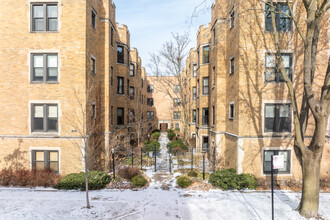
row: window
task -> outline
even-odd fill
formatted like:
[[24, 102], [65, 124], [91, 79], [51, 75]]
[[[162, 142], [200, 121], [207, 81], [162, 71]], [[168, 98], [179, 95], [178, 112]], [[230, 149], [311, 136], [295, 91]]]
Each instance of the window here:
[[147, 103], [149, 106], [153, 106], [154, 105], [154, 101], [153, 98], [147, 98]]
[[111, 106], [111, 111], [110, 113], [111, 125], [115, 124], [112, 122], [114, 122], [113, 119], [113, 106]]
[[117, 93], [120, 94], [124, 94], [124, 78], [122, 77], [117, 77]]
[[135, 65], [131, 63], [130, 66], [130, 76], [133, 77], [134, 77], [135, 73]]
[[91, 24], [94, 29], [96, 29], [96, 13], [94, 9], [92, 9], [91, 12]]
[[129, 49], [127, 49], [127, 65], [129, 66], [130, 61], [129, 57], [130, 53]]
[[93, 102], [91, 106], [92, 108], [92, 119], [94, 119], [95, 121], [96, 117], [96, 104], [94, 103]]
[[124, 108], [117, 108], [117, 125], [124, 125]]
[[235, 59], [233, 56], [230, 60], [230, 75], [233, 75], [235, 70]]
[[32, 4], [32, 31], [57, 31], [58, 29], [58, 8], [57, 4], [41, 4], [37, 3], [39, 4]]
[[204, 46], [203, 49], [203, 64], [205, 64], [209, 63], [209, 46]]
[[180, 91], [180, 85], [174, 85], [173, 91], [176, 93], [179, 93]]
[[[268, 82], [284, 82], [283, 76], [282, 75], [279, 69], [279, 57], [273, 54], [268, 54], [267, 53], [265, 61], [266, 59], [265, 67], [266, 65], [265, 81]], [[282, 57], [284, 67], [287, 75], [288, 75], [289, 79], [292, 80], [292, 54], [281, 54], [281, 59]]]
[[[287, 15], [291, 16], [289, 7], [288, 6], [286, 3], [276, 3], [278, 4], [274, 4], [275, 8], [275, 19], [277, 31], [281, 32], [285, 32], [292, 31], [292, 22], [291, 18], [287, 16]], [[273, 29], [272, 25], [271, 10], [271, 5], [270, 7], [267, 3], [266, 5], [266, 9], [265, 22], [265, 30], [271, 32]]]
[[153, 93], [154, 91], [154, 85], [147, 85], [147, 92], [149, 93]]
[[199, 108], [197, 108], [197, 123], [199, 126]]
[[117, 46], [117, 62], [123, 64], [124, 64], [124, 51], [123, 46]]
[[213, 120], [212, 124], [215, 125], [215, 107], [213, 104], [212, 111], [212, 117], [213, 119], [212, 122]]
[[230, 17], [230, 28], [231, 30], [234, 26], [235, 22], [235, 8], [233, 7], [229, 15]]
[[273, 169], [274, 173], [281, 174], [289, 174], [290, 172], [291, 153], [291, 150], [264, 150], [263, 155], [263, 173], [266, 174], [271, 174], [271, 156], [274, 155], [283, 155], [284, 157], [284, 168], [280, 169]]
[[209, 123], [209, 109], [207, 108], [203, 108], [202, 111], [202, 124], [204, 125], [208, 125]]
[[200, 51], [198, 49], [197, 54], [197, 65], [200, 66]]
[[59, 172], [59, 155], [58, 151], [38, 150], [33, 150], [31, 151], [32, 155], [32, 167], [38, 170], [39, 170], [46, 169], [44, 168], [50, 169], [55, 172]]
[[174, 103], [174, 107], [180, 106], [181, 102], [181, 101], [179, 98], [175, 98], [173, 99]]
[[208, 141], [209, 143], [208, 138], [209, 140], [208, 136], [203, 136], [202, 139], [202, 152], [207, 152], [208, 150]]
[[215, 28], [211, 31], [213, 31], [213, 46], [217, 45], [216, 44], [216, 29]]
[[264, 129], [265, 132], [291, 132], [291, 104], [265, 104], [265, 108]]
[[173, 117], [174, 120], [180, 120], [181, 116], [181, 115], [180, 111], [175, 111]]
[[199, 96], [199, 78], [197, 81], [197, 99]]
[[232, 120], [234, 119], [234, 103], [233, 102], [229, 104], [229, 119]]
[[127, 96], [131, 95], [130, 94], [130, 81], [131, 80], [127, 79]]
[[177, 122], [175, 125], [175, 129], [179, 129], [179, 124]]
[[134, 110], [130, 109], [129, 114], [129, 121], [130, 123], [134, 123], [135, 121], [135, 114]]
[[143, 89], [143, 79], [141, 79], [141, 86]]
[[113, 86], [113, 73], [114, 69], [111, 65], [111, 69], [110, 72], [111, 70], [110, 75], [110, 85]]
[[193, 64], [193, 77], [197, 77], [197, 65], [195, 64]]
[[131, 86], [129, 91], [130, 99], [133, 100], [134, 100], [135, 94], [135, 88]]
[[213, 76], [213, 88], [215, 85], [216, 79], [215, 66], [214, 66], [212, 70]]
[[56, 54], [32, 54], [31, 57], [32, 67], [31, 71], [32, 77], [31, 76], [31, 81], [36, 82], [54, 82], [58, 81], [58, 55]]
[[96, 61], [94, 57], [91, 57], [91, 72], [92, 74], [96, 74]]
[[193, 87], [193, 100], [196, 100], [197, 98], [197, 87]]
[[34, 132], [58, 132], [58, 105], [56, 104], [32, 104], [31, 108], [32, 110], [32, 118], [31, 123], [32, 121], [32, 127], [31, 131]]
[[203, 95], [205, 95], [209, 94], [209, 77], [203, 77]]
[[192, 112], [192, 123], [196, 123], [196, 109], [193, 109]]
[[149, 120], [153, 120], [154, 118], [154, 112], [152, 111], [148, 111], [147, 114], [147, 119]]
[[113, 41], [114, 37], [114, 30], [112, 26], [111, 29], [111, 34], [110, 32], [111, 36], [111, 40], [110, 38], [111, 42], [111, 46], [113, 46], [114, 39]]

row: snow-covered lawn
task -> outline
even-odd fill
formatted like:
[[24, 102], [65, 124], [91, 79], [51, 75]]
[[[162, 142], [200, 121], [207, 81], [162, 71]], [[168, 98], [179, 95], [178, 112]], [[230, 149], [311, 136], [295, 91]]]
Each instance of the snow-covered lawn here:
[[[151, 187], [141, 191], [136, 191], [126, 190], [122, 191], [116, 190], [103, 190], [90, 192], [91, 204], [93, 207], [89, 210], [82, 207], [85, 205], [85, 193], [77, 191], [51, 191], [44, 189], [0, 188], [0, 219], [109, 219], [149, 219], [153, 220], [170, 219], [237, 219], [241, 220], [246, 219], [271, 219], [271, 213], [270, 192], [264, 192], [248, 191], [244, 193], [236, 191], [227, 191], [215, 190], [207, 192], [195, 191], [187, 191], [175, 188], [168, 190], [163, 190], [157, 187]], [[275, 198], [275, 219], [300, 219], [298, 213], [294, 211], [298, 204], [300, 194], [287, 191], [276, 191]], [[321, 193], [320, 200], [320, 213], [324, 219], [330, 219], [330, 194], [325, 193]]]

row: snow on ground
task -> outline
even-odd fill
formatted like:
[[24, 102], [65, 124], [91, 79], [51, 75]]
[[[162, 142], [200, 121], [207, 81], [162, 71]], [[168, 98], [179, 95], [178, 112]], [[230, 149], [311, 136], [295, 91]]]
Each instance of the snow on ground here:
[[[174, 219], [238, 219], [242, 220], [259, 219], [271, 219], [271, 212], [270, 193], [251, 191], [246, 192], [213, 190], [209, 192], [185, 191], [180, 189], [172, 188], [169, 190], [164, 190], [151, 187], [145, 190], [137, 191], [126, 190], [122, 191], [118, 190], [103, 190], [90, 192], [91, 203], [92, 207], [90, 210], [83, 208], [85, 204], [85, 193], [77, 191], [43, 191], [31, 189], [0, 188], [0, 219], [100, 219], [145, 219], [149, 220]], [[298, 205], [300, 194], [286, 191], [276, 191], [275, 196], [275, 219], [301, 219], [298, 213], [294, 210]], [[320, 213], [323, 218], [330, 219], [330, 209], [327, 204], [330, 204], [330, 194], [325, 193], [321, 193], [320, 198]]]
[[[24, 219], [78, 219], [128, 219], [136, 220], [140, 219], [147, 220], [180, 219], [191, 220], [232, 220], [258, 220], [271, 219], [271, 197], [270, 192], [260, 191], [230, 191], [212, 190], [208, 192], [198, 191], [191, 191], [176, 188], [175, 178], [179, 173], [170, 174], [162, 170], [158, 173], [153, 172], [153, 167], [149, 167], [145, 173], [152, 179], [149, 188], [140, 191], [124, 190], [111, 190], [107, 189], [90, 192], [91, 209], [84, 208], [85, 204], [85, 192], [75, 191], [69, 191], [39, 188], [33, 189], [11, 188], [0, 188], [0, 220], [5, 219], [13, 219], [17, 220]], [[275, 191], [275, 219], [291, 219], [289, 220], [302, 219], [294, 209], [298, 206], [301, 194], [288, 191]], [[320, 193], [320, 208], [319, 212], [322, 217], [330, 220], [330, 193]], [[157, 163], [162, 164], [167, 163], [164, 150], [167, 140], [162, 142], [161, 147], [163, 150]]]

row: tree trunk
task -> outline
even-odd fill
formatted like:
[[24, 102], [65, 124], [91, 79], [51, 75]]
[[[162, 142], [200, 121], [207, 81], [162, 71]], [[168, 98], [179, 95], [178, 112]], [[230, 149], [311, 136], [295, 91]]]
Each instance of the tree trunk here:
[[320, 167], [321, 157], [320, 155], [316, 155], [311, 151], [308, 156], [303, 158], [302, 163], [303, 184], [302, 187], [302, 197], [299, 205], [297, 209], [301, 215], [307, 218], [317, 217], [318, 215], [319, 204], [320, 174]]

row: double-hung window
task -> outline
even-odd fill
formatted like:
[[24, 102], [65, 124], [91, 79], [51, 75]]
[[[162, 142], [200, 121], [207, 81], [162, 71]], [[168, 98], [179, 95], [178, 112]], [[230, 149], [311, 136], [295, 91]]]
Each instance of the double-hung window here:
[[147, 103], [149, 106], [153, 106], [154, 105], [154, 101], [153, 98], [147, 98]]
[[120, 94], [124, 94], [124, 78], [122, 77], [117, 77], [117, 93]]
[[124, 63], [124, 50], [123, 46], [119, 46], [118, 44], [117, 49], [117, 63], [125, 64]]
[[290, 174], [290, 168], [291, 154], [291, 150], [264, 150], [263, 155], [263, 173], [266, 174], [271, 174], [271, 156], [279, 155], [283, 155], [284, 159], [284, 168], [278, 169], [274, 169], [274, 173], [281, 174]]
[[230, 59], [230, 75], [233, 75], [235, 71], [235, 58], [233, 57], [231, 58]]
[[[288, 7], [287, 3], [283, 3], [285, 2], [281, 3], [274, 4], [275, 8], [275, 17], [276, 27], [277, 31], [284, 32], [288, 32], [292, 31], [292, 19], [288, 16], [291, 16], [289, 7]], [[266, 4], [265, 17], [265, 30], [270, 32], [273, 30], [272, 23], [271, 10], [271, 6], [268, 4]]]
[[[283, 76], [282, 75], [279, 69], [279, 65], [280, 59], [274, 54], [266, 54], [266, 59], [265, 65], [266, 69], [265, 76], [265, 81], [268, 82], [284, 82]], [[288, 54], [283, 53], [281, 56], [286, 73], [290, 80], [292, 80], [292, 54]]]
[[134, 100], [135, 96], [135, 88], [131, 86], [129, 90], [129, 95], [131, 100]]
[[117, 125], [124, 125], [124, 108], [117, 108]]
[[31, 67], [32, 67], [31, 71], [32, 75], [31, 77], [31, 81], [36, 82], [54, 82], [58, 81], [58, 54], [32, 54], [31, 57], [31, 63], [32, 63]]
[[209, 123], [209, 109], [207, 108], [203, 108], [202, 111], [202, 124], [204, 125], [208, 125]]
[[174, 107], [180, 106], [181, 102], [180, 98], [176, 98], [172, 99], [174, 100]]
[[55, 172], [59, 172], [59, 155], [58, 151], [52, 150], [51, 151], [47, 150], [33, 150], [31, 151], [32, 155], [32, 167], [38, 170], [46, 169], [50, 169]]
[[229, 14], [230, 18], [230, 29], [232, 29], [234, 27], [235, 23], [235, 8], [233, 7]]
[[114, 73], [114, 69], [111, 65], [110, 74], [110, 86], [113, 86], [113, 77]]
[[203, 64], [205, 64], [209, 63], [209, 46], [204, 46], [203, 49]]
[[203, 95], [208, 95], [209, 93], [209, 77], [203, 77]]
[[134, 77], [135, 73], [135, 66], [132, 62], [130, 65], [130, 76], [133, 77]]
[[93, 9], [91, 9], [91, 24], [94, 29], [96, 29], [96, 21], [97, 15], [95, 10]]
[[267, 132], [291, 132], [291, 122], [292, 124], [291, 115], [291, 104], [265, 104], [265, 108], [264, 127], [264, 131]]
[[176, 93], [179, 93], [181, 89], [180, 90], [180, 85], [174, 85], [174, 89], [172, 90]]
[[31, 123], [32, 127], [31, 131], [34, 132], [58, 132], [58, 105], [56, 104], [32, 104], [31, 108], [32, 110], [31, 114], [32, 112]]
[[154, 91], [154, 85], [147, 85], [147, 92], [149, 93], [153, 93]]
[[193, 87], [193, 100], [196, 100], [197, 98], [197, 87]]
[[197, 77], [197, 65], [195, 64], [193, 64], [193, 77]]
[[192, 112], [192, 123], [196, 123], [196, 109], [193, 109]]
[[181, 116], [181, 113], [179, 111], [175, 111], [173, 117], [174, 120], [180, 120]]
[[46, 4], [40, 3], [33, 3], [32, 6], [32, 31], [57, 31], [58, 29], [58, 5], [53, 3]]

